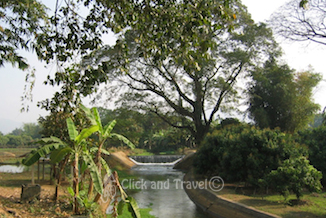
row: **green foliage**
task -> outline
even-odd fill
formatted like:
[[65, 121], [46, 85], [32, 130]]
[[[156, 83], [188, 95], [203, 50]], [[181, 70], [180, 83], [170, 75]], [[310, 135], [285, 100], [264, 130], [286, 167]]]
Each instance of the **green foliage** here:
[[42, 126], [39, 125], [34, 123], [24, 123], [23, 126], [23, 134], [27, 135], [33, 138], [34, 139], [39, 139], [41, 138], [41, 134], [40, 133], [42, 130]]
[[299, 4], [300, 7], [307, 9], [308, 6], [307, 6], [309, 2], [308, 0], [301, 0]]
[[[90, 122], [90, 126], [79, 131], [71, 117], [66, 118], [66, 122], [69, 139], [66, 143], [60, 139], [55, 137], [45, 138], [41, 140], [46, 144], [39, 149], [31, 153], [22, 163], [26, 165], [30, 165], [34, 163], [42, 156], [51, 153], [50, 157], [52, 162], [61, 161], [65, 157], [72, 157], [73, 175], [73, 188], [69, 190], [73, 197], [73, 206], [75, 215], [80, 213], [80, 207], [92, 215], [94, 206], [98, 200], [98, 197], [103, 193], [103, 187], [101, 171], [102, 165], [109, 176], [110, 170], [103, 158], [101, 156], [102, 153], [108, 154], [108, 152], [101, 147], [108, 138], [115, 137], [122, 141], [132, 148], [134, 147], [131, 142], [121, 135], [117, 134], [111, 132], [117, 121], [112, 121], [103, 127], [101, 121], [99, 114], [96, 108], [89, 109], [82, 105], [80, 107]], [[87, 168], [90, 173], [90, 185], [87, 195], [85, 189], [79, 190], [79, 173], [84, 174]], [[133, 217], [140, 217], [138, 207], [134, 199], [127, 197], [121, 187], [119, 187], [122, 194], [124, 194], [123, 200], [129, 205], [130, 211]], [[88, 139], [94, 132], [98, 132], [98, 141], [94, 144], [99, 146], [98, 147], [90, 146]], [[94, 200], [89, 200], [94, 185], [97, 195]], [[78, 166], [81, 161], [81, 167]]]
[[35, 141], [42, 137], [40, 137], [41, 126], [38, 125], [33, 123], [25, 123], [22, 128], [18, 128], [14, 129], [11, 133], [4, 135], [0, 135], [0, 146], [5, 147], [35, 147], [34, 141]]
[[324, 187], [326, 184], [326, 126], [324, 125], [323, 125], [313, 129], [309, 129], [302, 131], [298, 132], [299, 137], [298, 138], [299, 142], [308, 146], [309, 152], [309, 159], [312, 165], [318, 170], [322, 172], [323, 176], [323, 182], [322, 180]]
[[250, 86], [248, 94], [249, 94], [248, 109], [250, 116], [260, 128], [269, 128], [273, 129], [278, 127], [283, 131], [293, 132], [307, 127], [309, 122], [313, 119], [314, 114], [319, 109], [319, 105], [312, 102], [312, 91], [321, 79], [321, 75], [311, 72], [305, 72], [294, 74], [294, 71], [286, 65], [279, 65], [276, 60], [273, 58], [266, 62], [263, 68], [258, 68], [252, 73], [253, 81]]
[[[82, 1], [71, 1], [60, 4], [58, 4], [53, 15], [49, 20], [50, 22], [42, 29], [42, 33], [38, 34], [37, 38], [36, 51], [40, 59], [46, 60], [48, 62], [56, 58], [57, 61], [63, 63], [72, 60], [76, 54], [83, 55], [98, 48], [102, 43], [102, 36], [111, 31], [117, 34], [122, 33], [126, 30], [131, 29], [138, 30], [141, 43], [148, 53], [156, 51], [160, 48], [167, 48], [165, 37], [173, 33], [176, 39], [182, 40], [186, 40], [183, 44], [183, 53], [189, 52], [192, 47], [192, 42], [197, 46], [203, 47], [202, 51], [205, 52], [215, 44], [211, 41], [206, 41], [203, 37], [212, 29], [215, 31], [222, 28], [231, 29], [232, 23], [234, 19], [233, 6], [234, 1], [228, 0], [218, 1], [220, 0], [206, 1], [203, 5], [198, 2], [186, 2], [173, 0], [166, 2], [158, 2], [153, 0], [147, 1], [105, 1], [99, 0], [95, 2], [86, 0]], [[89, 83], [94, 83], [92, 74]], [[75, 16], [82, 13], [83, 11], [83, 16]], [[162, 33], [167, 31], [167, 35]], [[126, 54], [122, 54], [123, 59]]]
[[[100, 211], [99, 205], [95, 202], [88, 199], [87, 193], [85, 190], [81, 190], [83, 191], [80, 191], [79, 196], [77, 196], [77, 198], [79, 205], [81, 205], [83, 211], [80, 212], [84, 214], [85, 214], [91, 218], [96, 214], [97, 216], [94, 217], [101, 217], [100, 214], [98, 214], [96, 213]], [[68, 192], [71, 196], [73, 198], [75, 194], [74, 195], [74, 190], [70, 187], [68, 187], [67, 190]]]
[[29, 143], [33, 141], [33, 140], [30, 136], [22, 135], [14, 135], [8, 134], [4, 136], [5, 140], [8, 140], [6, 144], [9, 147], [21, 147], [28, 146]]
[[94, 186], [97, 192], [101, 194], [103, 191], [103, 186], [102, 182], [101, 175], [90, 154], [88, 148], [86, 139], [95, 132], [99, 130], [99, 128], [97, 125], [82, 129], [79, 133], [72, 119], [69, 116], [66, 120], [66, 122], [70, 141], [65, 142], [58, 138], [53, 136], [49, 138], [44, 138], [40, 141], [44, 145], [37, 150], [32, 151], [30, 155], [25, 158], [22, 163], [28, 166], [32, 165], [38, 161], [40, 157], [44, 157], [54, 151], [54, 153], [49, 157], [53, 157], [52, 162], [57, 161], [61, 161], [63, 157], [68, 155], [72, 157], [73, 175], [74, 206], [74, 213], [78, 214], [79, 212], [78, 197], [79, 199], [79, 169], [78, 165], [80, 160], [84, 161], [84, 163], [88, 166], [93, 183], [94, 181]]
[[205, 138], [203, 145], [198, 151], [194, 160], [194, 164], [196, 171], [202, 174], [213, 175], [219, 175], [227, 182], [245, 182], [255, 187], [261, 186], [260, 180], [265, 178], [269, 174], [271, 170], [275, 169], [281, 164], [283, 160], [287, 159], [292, 156], [295, 157], [307, 153], [306, 149], [295, 142], [292, 136], [284, 133], [278, 130], [270, 130], [266, 129], [262, 130], [243, 124], [242, 125], [228, 126], [220, 130], [215, 130]]
[[[128, 206], [122, 201], [120, 201], [119, 204], [118, 208], [119, 208], [118, 214], [119, 214], [118, 218], [133, 218], [131, 214], [129, 213]], [[154, 218], [156, 217], [150, 214], [151, 209], [149, 208], [141, 208], [139, 209], [140, 213], [140, 217], [145, 218]], [[110, 215], [109, 217], [111, 217]]]
[[225, 118], [227, 119], [223, 119], [220, 124], [221, 128], [223, 128], [229, 125], [237, 125], [242, 123], [236, 118]]
[[276, 170], [272, 170], [268, 176], [267, 182], [271, 185], [270, 186], [276, 190], [287, 199], [287, 198], [291, 191], [295, 194], [298, 200], [303, 196], [303, 192], [305, 188], [312, 192], [320, 192], [322, 187], [320, 181], [322, 177], [322, 173], [318, 171], [313, 166], [309, 164], [309, 160], [303, 156], [297, 157], [291, 157], [290, 159], [286, 159]]
[[[45, 33], [40, 43], [43, 47], [39, 53], [45, 60], [50, 60], [54, 57], [58, 57], [59, 61], [65, 62], [76, 52], [83, 56], [81, 66], [73, 66], [62, 72], [56, 74], [55, 78], [48, 78], [49, 85], [63, 85], [62, 93], [57, 95], [51, 100], [46, 101], [46, 106], [59, 104], [67, 99], [73, 99], [76, 103], [80, 97], [95, 92], [100, 84], [116, 80], [123, 83], [117, 83], [118, 88], [111, 82], [107, 92], [111, 96], [117, 97], [121, 93], [120, 103], [134, 109], [153, 112], [170, 125], [186, 130], [192, 135], [198, 147], [208, 131], [216, 113], [222, 110], [227, 110], [236, 99], [237, 90], [235, 85], [238, 78], [250, 70], [254, 64], [260, 64], [260, 57], [268, 57], [279, 53], [279, 49], [270, 31], [265, 24], [254, 24], [245, 7], [237, 1], [214, 1], [170, 1], [166, 2], [148, 1], [128, 1], [98, 2], [98, 4], [85, 4], [94, 13], [82, 23], [75, 15], [74, 8], [64, 6], [58, 13], [51, 25], [61, 28], [53, 28]], [[115, 33], [119, 33], [119, 38], [114, 46], [104, 46], [97, 50], [99, 35], [108, 29], [112, 29]], [[67, 19], [64, 23], [59, 19], [61, 12]], [[118, 92], [123, 84], [126, 88], [126, 92]], [[86, 42], [91, 46], [83, 47]], [[65, 30], [59, 33], [53, 30]], [[115, 15], [109, 16], [110, 11]]]
[[149, 151], [156, 153], [172, 151], [176, 151], [180, 148], [182, 148], [188, 145], [191, 145], [192, 139], [191, 141], [191, 137], [187, 131], [183, 131], [172, 127], [165, 129], [153, 134], [148, 140], [146, 144], [145, 144]]
[[2, 1], [0, 5], [0, 67], [4, 65], [7, 61], [13, 65], [18, 65], [19, 68], [23, 70], [28, 68], [28, 64], [25, 58], [19, 55], [18, 50], [21, 49], [29, 50], [33, 48], [35, 42], [35, 38], [39, 32], [41, 28], [42, 21], [46, 22], [47, 19], [45, 9], [46, 11], [46, 7], [38, 1], [32, 0], [21, 0], [17, 1]]
[[1, 135], [0, 136], [0, 146], [6, 146], [9, 141], [9, 138], [7, 136]]

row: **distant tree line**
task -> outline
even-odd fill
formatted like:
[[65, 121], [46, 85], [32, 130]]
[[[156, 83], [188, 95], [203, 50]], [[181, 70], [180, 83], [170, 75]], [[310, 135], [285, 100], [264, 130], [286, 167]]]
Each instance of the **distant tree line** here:
[[31, 123], [25, 123], [22, 128], [17, 128], [15, 129], [11, 132], [5, 135], [4, 134], [0, 132], [0, 146], [3, 147], [31, 147], [36, 146], [32, 143], [36, 140], [40, 139], [42, 137], [41, 136], [40, 132], [42, 128], [39, 124]]

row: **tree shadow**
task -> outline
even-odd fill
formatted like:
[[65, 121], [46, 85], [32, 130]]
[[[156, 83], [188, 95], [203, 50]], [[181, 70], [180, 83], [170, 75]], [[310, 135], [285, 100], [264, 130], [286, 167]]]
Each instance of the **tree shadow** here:
[[304, 217], [315, 218], [325, 218], [326, 216], [326, 212], [322, 215], [319, 216], [309, 212], [305, 212], [301, 211], [303, 212], [291, 211], [293, 212], [288, 212], [288, 213], [282, 216], [282, 217], [287, 218], [300, 218]]
[[285, 205], [283, 205], [277, 202], [270, 201], [263, 199], [243, 199], [238, 202], [245, 205], [250, 205], [254, 207], [257, 206], [257, 207], [262, 206], [274, 206], [285, 207]]

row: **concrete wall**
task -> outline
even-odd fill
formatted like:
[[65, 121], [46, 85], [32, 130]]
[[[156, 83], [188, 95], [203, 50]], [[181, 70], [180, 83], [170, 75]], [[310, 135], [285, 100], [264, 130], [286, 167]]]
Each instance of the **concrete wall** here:
[[190, 182], [195, 180], [191, 171], [189, 171], [184, 178], [185, 183], [184, 184], [184, 188], [186, 192], [189, 197], [196, 205], [202, 209], [207, 213], [214, 217], [223, 218], [280, 218], [280, 217], [272, 214], [261, 211], [233, 201], [229, 200], [217, 195], [209, 190], [204, 189], [199, 187], [195, 188], [188, 189], [185, 184], [189, 181]]

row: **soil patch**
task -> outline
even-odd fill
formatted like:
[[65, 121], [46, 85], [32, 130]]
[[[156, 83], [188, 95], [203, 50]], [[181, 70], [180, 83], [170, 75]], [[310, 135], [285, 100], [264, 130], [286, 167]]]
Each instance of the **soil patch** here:
[[10, 218], [14, 217], [27, 218], [34, 218], [66, 217], [70, 217], [72, 209], [71, 210], [71, 205], [68, 199], [67, 194], [64, 187], [59, 191], [59, 201], [55, 202], [53, 199], [55, 190], [55, 186], [51, 185], [41, 185], [41, 193], [40, 200], [35, 200], [30, 203], [20, 203], [21, 188], [15, 187], [0, 187], [0, 217], [5, 217]]

